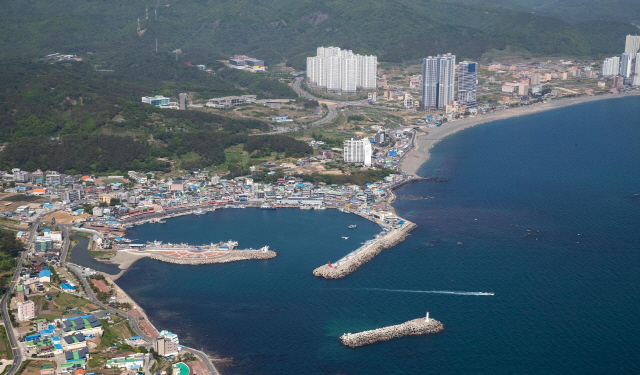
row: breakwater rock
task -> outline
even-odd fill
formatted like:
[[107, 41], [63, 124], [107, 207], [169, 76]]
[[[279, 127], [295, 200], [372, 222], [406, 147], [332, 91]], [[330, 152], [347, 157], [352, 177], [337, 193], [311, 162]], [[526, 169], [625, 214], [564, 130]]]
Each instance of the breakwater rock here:
[[266, 251], [256, 250], [234, 250], [226, 254], [221, 256], [210, 258], [174, 258], [166, 255], [156, 254], [152, 254], [150, 258], [169, 263], [187, 265], [199, 265], [221, 263], [226, 263], [235, 261], [257, 259], [270, 259], [276, 257], [276, 252], [270, 250]]
[[359, 333], [349, 333], [343, 334], [340, 338], [343, 345], [353, 348], [377, 342], [389, 340], [395, 338], [412, 335], [422, 335], [436, 333], [441, 331], [445, 328], [442, 323], [433, 319], [418, 318], [398, 325], [389, 326], [373, 330], [364, 331]]
[[401, 228], [392, 230], [372, 243], [366, 244], [360, 248], [349, 254], [344, 258], [333, 265], [328, 263], [313, 270], [313, 276], [322, 277], [326, 279], [335, 279], [342, 278], [353, 272], [363, 264], [372, 259], [385, 249], [392, 247], [404, 240], [411, 230], [413, 230], [417, 225], [410, 222], [406, 222]]

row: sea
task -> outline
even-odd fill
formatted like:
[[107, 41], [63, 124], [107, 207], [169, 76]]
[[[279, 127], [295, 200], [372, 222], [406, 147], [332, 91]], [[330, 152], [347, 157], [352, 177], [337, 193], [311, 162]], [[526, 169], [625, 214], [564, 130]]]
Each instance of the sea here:
[[[227, 358], [232, 365], [220, 368], [223, 374], [576, 374], [640, 374], [640, 97], [631, 97], [589, 103], [476, 126], [443, 140], [432, 149], [432, 158], [418, 171], [421, 176], [444, 177], [448, 182], [417, 181], [398, 189], [394, 206], [400, 215], [419, 225], [404, 242], [384, 252], [342, 280], [325, 280], [312, 276], [312, 269], [339, 258], [379, 232], [380, 227], [357, 216], [333, 211], [230, 209], [171, 219], [165, 224], [150, 224], [133, 228], [127, 236], [137, 241], [157, 240], [201, 244], [234, 239], [244, 248], [268, 245], [279, 254], [274, 259], [201, 266], [172, 265], [145, 258], [137, 262], [117, 281], [146, 311], [157, 328], [178, 333], [181, 343]], [[439, 334], [400, 338], [353, 349], [340, 345], [340, 334], [393, 325], [426, 315], [443, 322], [445, 329]]]

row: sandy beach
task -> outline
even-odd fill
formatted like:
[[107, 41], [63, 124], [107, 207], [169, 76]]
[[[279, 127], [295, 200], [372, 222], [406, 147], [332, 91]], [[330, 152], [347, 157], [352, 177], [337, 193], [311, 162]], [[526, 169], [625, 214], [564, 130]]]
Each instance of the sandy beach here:
[[427, 133], [418, 132], [413, 149], [405, 156], [401, 163], [401, 168], [403, 172], [416, 176], [418, 169], [430, 158], [430, 149], [441, 140], [448, 136], [468, 128], [481, 124], [510, 118], [538, 113], [577, 104], [586, 103], [601, 100], [622, 98], [640, 95], [640, 91], [622, 94], [610, 94], [563, 99], [559, 99], [546, 103], [533, 105], [525, 107], [514, 108], [476, 117], [445, 123], [439, 127], [429, 129]]

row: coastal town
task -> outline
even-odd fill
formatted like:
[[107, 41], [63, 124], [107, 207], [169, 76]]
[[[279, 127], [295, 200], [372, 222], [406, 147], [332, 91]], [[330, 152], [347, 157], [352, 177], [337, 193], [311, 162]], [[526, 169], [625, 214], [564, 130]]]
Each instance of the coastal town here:
[[[187, 168], [189, 155], [179, 160], [161, 160], [171, 167], [166, 170], [128, 170], [109, 173], [79, 173], [13, 166], [0, 172], [0, 225], [13, 233], [24, 249], [19, 255], [16, 270], [3, 274], [7, 291], [2, 300], [2, 315], [6, 334], [0, 335], [1, 369], [27, 375], [91, 375], [95, 374], [218, 375], [217, 359], [180, 341], [177, 334], [153, 325], [143, 309], [116, 284], [119, 277], [137, 260], [144, 257], [167, 263], [196, 266], [259, 261], [268, 262], [279, 254], [268, 242], [255, 249], [242, 247], [243, 238], [217, 239], [210, 243], [174, 243], [155, 240], [141, 242], [128, 236], [128, 231], [139, 225], [171, 225], [173, 218], [187, 215], [204, 216], [216, 210], [336, 210], [378, 224], [380, 232], [341, 257], [307, 270], [310, 275], [329, 280], [344, 278], [404, 240], [417, 225], [394, 212], [395, 189], [416, 180], [447, 182], [442, 176], [418, 176], [418, 169], [428, 160], [431, 148], [445, 137], [478, 124], [603, 99], [640, 95], [640, 37], [629, 36], [623, 58], [611, 57], [602, 62], [558, 60], [542, 62], [491, 62], [457, 61], [452, 53], [430, 56], [411, 67], [388, 64], [379, 70], [377, 56], [361, 55], [336, 47], [318, 47], [316, 56], [308, 56], [306, 72], [290, 72], [285, 81], [306, 102], [301, 104], [289, 99], [260, 99], [254, 94], [204, 98], [181, 92], [176, 102], [162, 95], [144, 96], [140, 102], [163, 110], [196, 111], [238, 119], [258, 118], [268, 124], [268, 131], [247, 135], [246, 144], [251, 138], [289, 133], [309, 151], [303, 158], [276, 151], [223, 149], [224, 156], [234, 154], [247, 163], [238, 172], [218, 163], [209, 169]], [[430, 318], [426, 317], [395, 326], [340, 336], [343, 345], [353, 348], [398, 337], [436, 333], [445, 329], [443, 324]], [[71, 262], [70, 251], [80, 247], [98, 261], [119, 267], [113, 275]], [[223, 63], [234, 70], [262, 74], [266, 72], [265, 61], [243, 55], [235, 55]], [[55, 54], [46, 55], [46, 62], [82, 62], [82, 56]], [[215, 74], [203, 64], [188, 64], [199, 72]]]

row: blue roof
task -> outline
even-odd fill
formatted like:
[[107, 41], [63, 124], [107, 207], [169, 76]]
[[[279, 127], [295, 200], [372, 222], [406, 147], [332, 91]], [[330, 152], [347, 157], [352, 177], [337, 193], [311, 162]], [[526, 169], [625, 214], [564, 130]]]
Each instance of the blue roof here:
[[54, 344], [55, 349], [57, 350], [61, 350], [63, 349], [61, 345], [59, 344]]
[[51, 271], [47, 269], [43, 270], [39, 272], [39, 277], [51, 277]]
[[64, 290], [75, 290], [75, 287], [74, 287], [67, 283], [64, 283], [60, 284], [60, 287]]
[[45, 233], [46, 233], [50, 232], [50, 229], [48, 228], [46, 228], [42, 231]]

